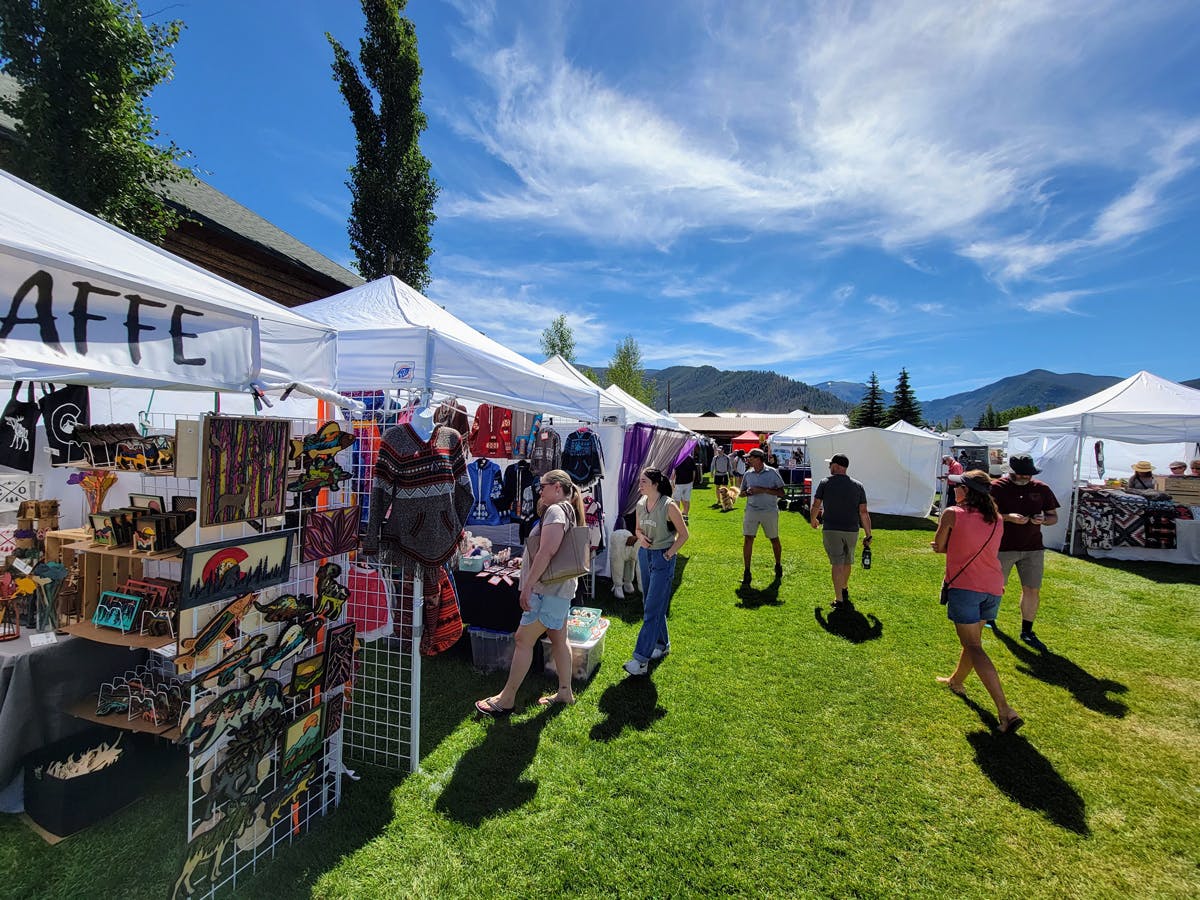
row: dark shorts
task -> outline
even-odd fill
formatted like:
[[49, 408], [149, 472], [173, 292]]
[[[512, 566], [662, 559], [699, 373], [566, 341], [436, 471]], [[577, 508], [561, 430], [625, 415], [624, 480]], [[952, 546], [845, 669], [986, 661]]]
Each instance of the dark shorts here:
[[997, 616], [1001, 599], [1000, 595], [991, 595], [983, 592], [954, 588], [950, 588], [948, 592], [947, 614], [949, 619], [957, 624], [973, 624], [983, 621], [994, 620]]
[[715, 486], [729, 485], [729, 478], [728, 474], [713, 474], [713, 482]]

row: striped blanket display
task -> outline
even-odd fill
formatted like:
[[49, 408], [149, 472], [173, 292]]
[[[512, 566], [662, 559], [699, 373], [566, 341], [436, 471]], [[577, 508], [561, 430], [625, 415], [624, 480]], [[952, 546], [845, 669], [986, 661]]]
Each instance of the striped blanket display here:
[[1106, 490], [1086, 489], [1080, 492], [1076, 521], [1076, 529], [1086, 548], [1109, 550], [1115, 547], [1142, 547], [1154, 549], [1174, 549], [1176, 545], [1176, 520], [1180, 513], [1172, 500], [1153, 500], [1137, 495]]

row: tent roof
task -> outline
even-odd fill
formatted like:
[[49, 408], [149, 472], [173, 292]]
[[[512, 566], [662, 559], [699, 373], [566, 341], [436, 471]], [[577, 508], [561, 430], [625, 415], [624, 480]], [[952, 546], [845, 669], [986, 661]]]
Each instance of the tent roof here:
[[[87, 353], [59, 353], [35, 340], [10, 338], [0, 343], [0, 377], [80, 383], [101, 386], [243, 390], [253, 381], [270, 387], [298, 381], [319, 388], [330, 388], [336, 350], [333, 330], [139, 239], [0, 169], [0, 302], [11, 299], [25, 279], [41, 269], [52, 272], [55, 307], [76, 293], [66, 280], [80, 278], [94, 285], [93, 303], [128, 304], [121, 296], [135, 293], [145, 300], [167, 304], [166, 310], [180, 304], [193, 312], [181, 321], [185, 331], [195, 331], [200, 320], [214, 324], [207, 334], [220, 335], [222, 358], [188, 371], [186, 380], [144, 358], [136, 365], [123, 358], [125, 325], [108, 323], [108, 332], [120, 332], [120, 347], [94, 346], [89, 338]], [[143, 324], [155, 306], [142, 305]]]
[[771, 443], [787, 444], [798, 443], [814, 435], [828, 434], [830, 430], [811, 418], [804, 418], [787, 428], [772, 435], [770, 439]]
[[337, 329], [338, 352], [335, 385], [342, 390], [365, 390], [388, 387], [427, 390], [512, 408], [562, 415], [590, 422], [599, 421], [600, 389], [547, 370], [469, 326], [397, 278], [387, 276], [328, 298], [302, 305], [302, 313]]
[[1072, 404], [1014, 420], [1008, 424], [1010, 435], [1049, 435], [1077, 434], [1132, 443], [1154, 444], [1200, 440], [1200, 391], [1167, 380], [1143, 370], [1121, 382]]
[[932, 432], [914, 425], [904, 420], [900, 420], [887, 427], [885, 430], [914, 435], [915, 436], [934, 439], [940, 442], [945, 440], [945, 436], [938, 433]]
[[629, 394], [617, 385], [611, 385], [605, 388], [605, 393], [620, 403], [634, 415], [632, 421], [650, 424], [660, 427], [684, 430], [678, 421], [671, 417], [658, 412]]
[[583, 374], [573, 365], [558, 353], [541, 363], [543, 367], [569, 380], [573, 379], [583, 386], [600, 391], [599, 411], [601, 422], [611, 417], [616, 417], [617, 424], [624, 425], [629, 421], [641, 421], [636, 418], [629, 419], [630, 411], [625, 405], [609, 394], [607, 390], [600, 388]]
[[760, 435], [756, 432], [751, 430], [747, 430], [737, 435], [731, 440], [738, 441], [751, 441], [749, 440], [758, 441]]

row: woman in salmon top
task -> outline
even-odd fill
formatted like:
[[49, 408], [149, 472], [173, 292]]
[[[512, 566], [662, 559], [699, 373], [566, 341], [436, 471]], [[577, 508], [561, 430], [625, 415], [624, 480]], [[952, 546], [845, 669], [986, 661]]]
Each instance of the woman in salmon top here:
[[1000, 732], [1013, 733], [1023, 724], [1023, 719], [1007, 702], [994, 665], [982, 647], [981, 638], [984, 621], [996, 619], [1004, 584], [998, 553], [1003, 529], [995, 503], [991, 496], [991, 478], [980, 469], [958, 475], [949, 475], [948, 480], [953, 485], [955, 504], [943, 511], [932, 547], [935, 552], [946, 554], [945, 582], [948, 586], [947, 612], [956, 629], [962, 648], [957, 667], [950, 676], [936, 679], [956, 694], [965, 696], [964, 680], [974, 669], [996, 705]]

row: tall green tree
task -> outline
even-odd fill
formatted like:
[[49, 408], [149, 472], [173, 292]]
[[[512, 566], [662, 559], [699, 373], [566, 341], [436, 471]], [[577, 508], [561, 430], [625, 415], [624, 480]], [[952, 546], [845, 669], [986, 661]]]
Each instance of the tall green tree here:
[[1002, 428], [1007, 426], [1012, 420], [1035, 414], [1041, 411], [1037, 405], [1028, 404], [1026, 405], [1020, 405], [1003, 410], [995, 414], [997, 428]]
[[961, 430], [966, 428], [965, 420], [963, 418], [961, 414], [956, 414], [949, 424], [949, 430]]
[[393, 274], [420, 291], [430, 284], [431, 230], [436, 217], [433, 210], [438, 193], [429, 162], [420, 149], [419, 136], [428, 124], [421, 107], [421, 68], [414, 23], [401, 14], [408, 0], [361, 0], [367, 26], [358, 51], [361, 71], [342, 44], [326, 32], [334, 54], [333, 74], [350, 111], [357, 138], [357, 162], [350, 168], [351, 212], [347, 230], [360, 274], [369, 280]]
[[633, 336], [629, 335], [618, 343], [608, 368], [608, 379], [610, 384], [615, 384], [635, 398], [649, 405], [653, 406], [657, 388], [653, 380], [647, 383], [639, 345]]
[[923, 426], [923, 420], [921, 408], [910, 385], [907, 369], [901, 368], [892, 402], [888, 408], [884, 418], [884, 427], [901, 420], [906, 421], [915, 426]]
[[573, 332], [567, 322], [565, 314], [559, 314], [547, 328], [542, 331], [540, 341], [542, 351], [548, 358], [557, 354], [567, 361], [573, 363], [575, 359], [575, 341]]
[[868, 384], [868, 388], [862, 399], [851, 413], [851, 426], [855, 428], [870, 427], [883, 427], [884, 423], [885, 409], [882, 398], [882, 393], [876, 372], [872, 372]]
[[992, 404], [988, 403], [985, 411], [979, 418], [975, 426], [976, 429], [994, 430], [999, 427], [998, 418]]
[[0, 100], [0, 110], [15, 119], [18, 139], [5, 155], [4, 165], [21, 178], [113, 224], [149, 240], [158, 241], [179, 222], [179, 215], [164, 200], [160, 192], [170, 183], [192, 178], [178, 163], [189, 155], [171, 142], [163, 143], [145, 102], [156, 86], [172, 77], [174, 65], [171, 50], [179, 39], [183, 23], [146, 24], [133, 0], [0, 0], [0, 66], [21, 88], [16, 98]]

